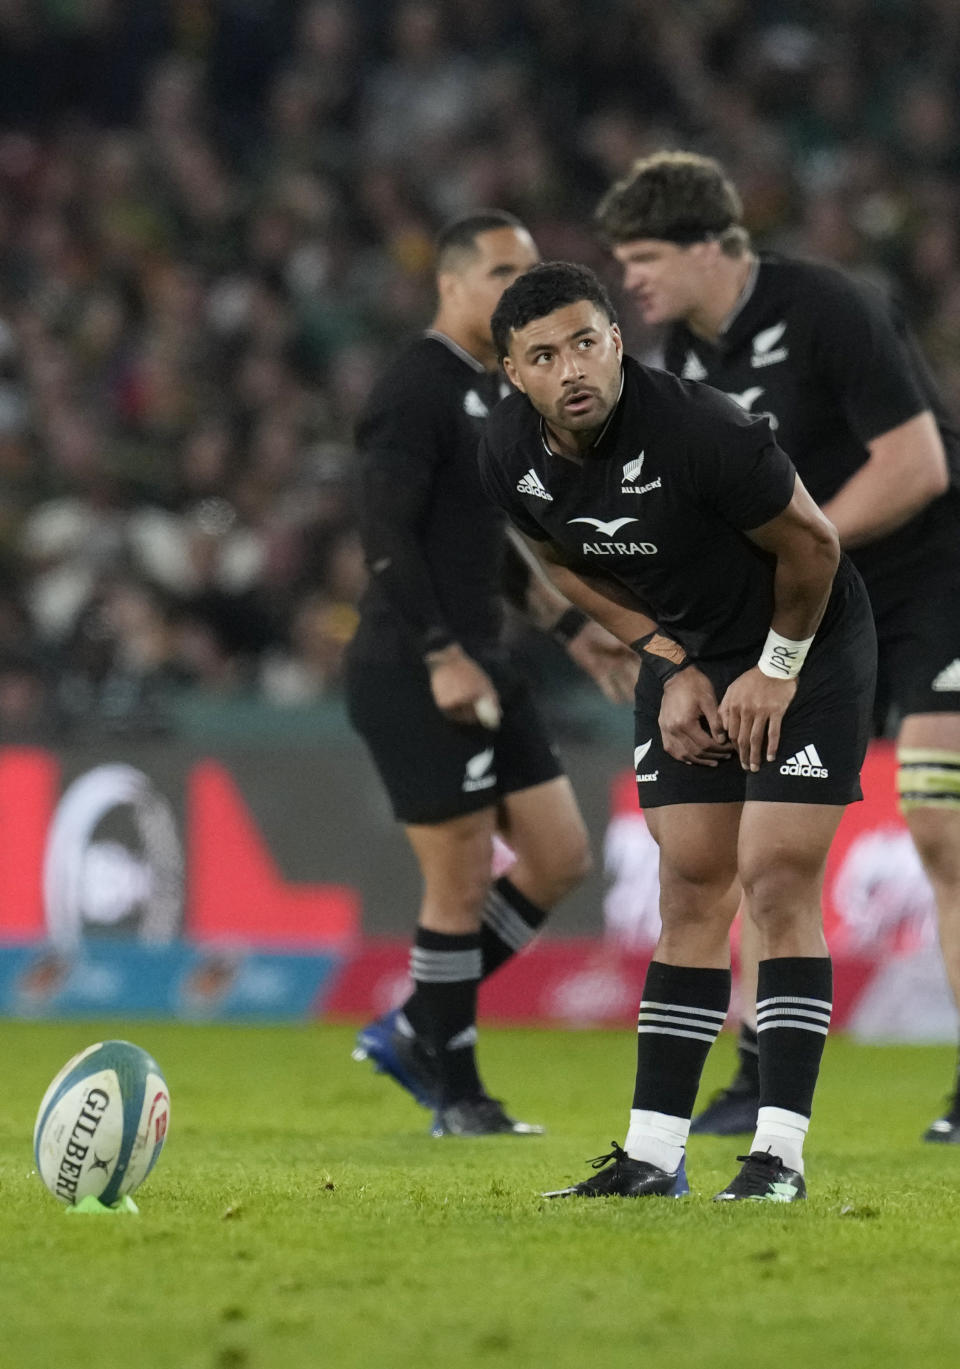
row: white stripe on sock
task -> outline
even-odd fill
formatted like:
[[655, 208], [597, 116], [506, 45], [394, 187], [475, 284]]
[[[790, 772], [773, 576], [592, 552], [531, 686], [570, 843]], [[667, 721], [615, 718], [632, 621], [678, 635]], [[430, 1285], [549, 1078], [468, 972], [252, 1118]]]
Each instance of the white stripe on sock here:
[[514, 952], [521, 950], [533, 940], [535, 931], [497, 890], [491, 890], [487, 896], [482, 915], [484, 923]]
[[638, 1027], [638, 1033], [670, 1035], [714, 1043], [717, 1033], [708, 1034], [704, 1032], [692, 1031], [641, 1024]]
[[717, 1019], [722, 1024], [726, 1016], [726, 1012], [702, 1008], [686, 1004], [666, 1003], [650, 1000], [641, 1000], [641, 1010], [646, 1008], [697, 1015]]

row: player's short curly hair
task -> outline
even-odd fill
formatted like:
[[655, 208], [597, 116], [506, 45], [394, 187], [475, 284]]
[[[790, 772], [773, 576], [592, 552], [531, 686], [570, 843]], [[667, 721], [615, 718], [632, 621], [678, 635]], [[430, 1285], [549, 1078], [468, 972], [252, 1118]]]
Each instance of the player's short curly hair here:
[[612, 245], [640, 239], [665, 240], [684, 246], [704, 240], [718, 240], [726, 254], [739, 257], [749, 246], [749, 235], [742, 224], [742, 205], [738, 192], [716, 160], [690, 152], [663, 152], [635, 161], [629, 174], [610, 188], [597, 207], [594, 218], [602, 236]]
[[604, 285], [592, 270], [584, 266], [564, 261], [538, 263], [516, 279], [504, 292], [491, 319], [491, 330], [498, 357], [502, 359], [508, 353], [511, 333], [568, 305], [586, 301], [593, 303], [604, 312], [611, 323], [617, 323], [616, 312]]

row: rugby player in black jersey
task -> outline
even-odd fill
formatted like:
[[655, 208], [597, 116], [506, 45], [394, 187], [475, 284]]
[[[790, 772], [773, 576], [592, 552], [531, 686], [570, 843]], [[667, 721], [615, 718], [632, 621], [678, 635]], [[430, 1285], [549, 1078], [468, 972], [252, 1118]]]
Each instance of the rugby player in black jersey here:
[[[474, 1051], [477, 983], [531, 941], [550, 908], [584, 876], [589, 864], [587, 836], [573, 793], [522, 679], [501, 642], [500, 574], [505, 550], [505, 520], [480, 489], [476, 453], [484, 418], [504, 386], [490, 334], [490, 317], [504, 287], [538, 258], [530, 233], [511, 215], [491, 210], [460, 220], [441, 233], [437, 247], [438, 311], [430, 329], [412, 344], [376, 384], [359, 425], [361, 533], [372, 577], [348, 660], [347, 685], [350, 716], [370, 751], [420, 866], [425, 889], [410, 963], [415, 992], [402, 1007], [369, 1024], [358, 1036], [355, 1058], [369, 1058], [434, 1112], [433, 1133], [468, 1135], [540, 1131], [509, 1118], [480, 1082]], [[565, 642], [570, 653], [612, 697], [630, 698], [636, 674], [635, 658], [518, 560], [508, 577], [534, 618]], [[514, 866], [494, 883], [491, 874], [493, 832], [501, 833], [517, 856]]]
[[[716, 161], [689, 153], [664, 152], [638, 162], [624, 180], [612, 187], [598, 209], [597, 222], [623, 269], [624, 281], [647, 324], [668, 324], [664, 357], [669, 370], [720, 388], [748, 412], [767, 415], [809, 491], [838, 529], [840, 540], [865, 579], [876, 622], [880, 650], [875, 731], [896, 723], [901, 807], [935, 894], [944, 961], [955, 1000], [960, 1009], [960, 581], [960, 437], [897, 306], [878, 291], [828, 266], [755, 252], [745, 231], [738, 194]], [[727, 1134], [752, 1127], [758, 1096], [755, 1024], [748, 1019], [740, 1030], [740, 1069], [734, 1081], [694, 1123], [694, 1130]], [[960, 1068], [949, 1109], [926, 1130], [925, 1140], [960, 1143]], [[749, 926], [744, 939], [746, 984], [756, 957]]]
[[[508, 377], [519, 391], [493, 410], [481, 439], [481, 476], [488, 491], [542, 558], [560, 592], [643, 655], [636, 696], [635, 772], [647, 822], [660, 850], [662, 932], [645, 981], [639, 1015], [636, 1082], [626, 1141], [596, 1163], [598, 1174], [550, 1196], [669, 1195], [687, 1190], [683, 1154], [705, 1057], [726, 1016], [730, 991], [730, 890], [739, 882], [761, 940], [760, 983], [766, 1004], [760, 1053], [761, 1103], [754, 1141], [740, 1171], [717, 1198], [789, 1201], [805, 1196], [802, 1150], [831, 1009], [831, 966], [822, 931], [820, 896], [825, 857], [845, 804], [860, 797], [859, 770], [867, 744], [875, 674], [875, 636], [863, 582], [840, 550], [835, 530], [810, 498], [764, 418], [752, 418], [718, 392], [625, 359], [611, 303], [593, 272], [567, 262], [533, 266], [506, 290], [493, 316], [493, 335]], [[817, 763], [791, 763], [801, 750]]]

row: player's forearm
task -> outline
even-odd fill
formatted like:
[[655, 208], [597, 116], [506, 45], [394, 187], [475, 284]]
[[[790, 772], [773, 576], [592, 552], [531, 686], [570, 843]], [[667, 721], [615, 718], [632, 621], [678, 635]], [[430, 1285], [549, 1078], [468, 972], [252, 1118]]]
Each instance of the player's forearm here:
[[656, 624], [636, 603], [635, 599], [621, 586], [604, 578], [589, 577], [557, 563], [547, 563], [545, 568], [553, 584], [567, 600], [582, 610], [627, 646], [656, 630]]
[[949, 473], [940, 435], [932, 415], [923, 413], [871, 442], [869, 458], [822, 509], [837, 528], [843, 548], [855, 548], [895, 531], [945, 491], [949, 483]]
[[813, 637], [826, 609], [839, 560], [840, 552], [836, 536], [810, 537], [805, 550], [797, 554], [793, 551], [778, 556], [774, 580], [774, 607], [771, 628], [785, 638], [800, 641]]
[[553, 585], [543, 564], [512, 528], [507, 528], [503, 594], [534, 626], [549, 632], [570, 607], [570, 603]]
[[376, 582], [414, 645], [422, 652], [439, 649], [453, 641], [421, 544], [419, 532], [419, 511], [411, 496], [390, 495], [378, 473], [368, 472], [361, 486], [360, 530], [366, 561], [372, 580]]
[[867, 544], [894, 531], [920, 512], [943, 489], [933, 487], [928, 481], [914, 482], [908, 479], [898, 480], [889, 472], [879, 476], [871, 470], [868, 463], [853, 476], [834, 498], [824, 505], [824, 511], [837, 528], [842, 546], [851, 549]]

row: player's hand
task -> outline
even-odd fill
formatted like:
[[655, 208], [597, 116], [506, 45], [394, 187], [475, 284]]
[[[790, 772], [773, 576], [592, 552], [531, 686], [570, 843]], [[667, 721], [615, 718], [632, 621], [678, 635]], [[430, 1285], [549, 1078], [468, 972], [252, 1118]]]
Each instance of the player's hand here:
[[719, 707], [722, 724], [737, 748], [742, 768], [754, 772], [758, 771], [762, 760], [774, 761], [779, 747], [782, 719], [796, 695], [797, 679], [783, 680], [770, 678], [754, 666], [729, 684]]
[[606, 697], [614, 703], [632, 702], [641, 661], [636, 653], [598, 623], [588, 620], [566, 645], [568, 654], [596, 683]]
[[451, 721], [467, 724], [480, 724], [494, 731], [499, 725], [502, 710], [496, 688], [487, 673], [456, 644], [428, 657], [428, 664], [432, 694], [437, 707]]
[[668, 680], [664, 687], [659, 723], [664, 748], [668, 755], [685, 763], [715, 768], [721, 761], [729, 758], [734, 749], [728, 740], [719, 714], [714, 690], [708, 676], [691, 665]]

